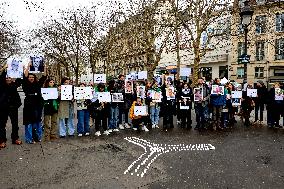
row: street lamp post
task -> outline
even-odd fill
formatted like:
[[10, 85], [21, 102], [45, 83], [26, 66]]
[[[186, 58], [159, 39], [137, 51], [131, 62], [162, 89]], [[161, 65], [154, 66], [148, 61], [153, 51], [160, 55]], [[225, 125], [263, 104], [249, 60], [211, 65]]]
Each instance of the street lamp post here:
[[[241, 21], [244, 31], [245, 38], [244, 39], [244, 57], [248, 57], [247, 52], [248, 44], [247, 40], [248, 36], [248, 26], [250, 25], [254, 11], [252, 10], [250, 5], [249, 4], [249, 0], [246, 0], [244, 3], [244, 8], [243, 6], [240, 12]], [[247, 83], [247, 64], [249, 63], [249, 59], [248, 61], [244, 61], [244, 75], [243, 84]]]

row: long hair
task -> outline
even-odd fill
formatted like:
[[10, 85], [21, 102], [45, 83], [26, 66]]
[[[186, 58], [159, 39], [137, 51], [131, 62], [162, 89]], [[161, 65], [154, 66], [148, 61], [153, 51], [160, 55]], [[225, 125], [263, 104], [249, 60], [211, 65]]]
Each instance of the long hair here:
[[28, 78], [31, 74], [31, 76], [34, 76], [34, 83], [38, 82], [38, 80], [35, 74], [33, 73], [28, 73]]
[[[56, 81], [54, 79], [48, 78], [50, 79], [46, 79], [44, 84], [44, 88], [48, 88], [49, 86], [49, 82], [52, 81]], [[55, 84], [54, 85], [55, 87]]]
[[65, 78], [62, 78], [61, 83], [62, 86], [64, 84], [66, 80], [71, 80], [67, 77], [63, 77]]

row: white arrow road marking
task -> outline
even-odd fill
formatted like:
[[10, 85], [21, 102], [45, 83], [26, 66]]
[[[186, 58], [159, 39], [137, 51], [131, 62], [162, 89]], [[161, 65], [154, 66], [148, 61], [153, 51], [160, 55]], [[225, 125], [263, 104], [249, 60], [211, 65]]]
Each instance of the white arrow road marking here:
[[125, 140], [141, 147], [144, 149], [144, 153], [139, 156], [125, 171], [124, 174], [130, 173], [132, 175], [136, 175], [142, 177], [144, 176], [151, 165], [160, 155], [170, 152], [174, 151], [192, 151], [196, 150], [203, 151], [215, 150], [214, 146], [210, 144], [200, 144], [186, 145], [184, 144], [174, 145], [158, 144], [152, 143], [146, 140], [135, 137], [126, 137]]

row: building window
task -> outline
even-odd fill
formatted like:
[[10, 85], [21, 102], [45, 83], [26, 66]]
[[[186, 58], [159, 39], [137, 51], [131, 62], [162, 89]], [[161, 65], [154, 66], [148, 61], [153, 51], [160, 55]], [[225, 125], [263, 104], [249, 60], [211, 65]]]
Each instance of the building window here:
[[266, 31], [266, 16], [264, 15], [260, 15], [262, 16], [256, 16], [256, 33], [258, 34], [265, 33]]
[[237, 67], [237, 78], [243, 78], [244, 76], [244, 68], [239, 67], [238, 69]]
[[238, 42], [238, 57], [241, 57], [244, 53], [245, 47], [245, 43], [243, 42]]
[[279, 32], [283, 32], [284, 30], [284, 13], [280, 13], [282, 14], [276, 14], [276, 31]]
[[256, 67], [255, 70], [255, 78], [263, 78], [264, 76], [264, 68], [262, 67]]
[[256, 61], [260, 61], [264, 59], [264, 48], [265, 42], [263, 41], [257, 41], [256, 44]]
[[284, 58], [284, 38], [280, 38], [282, 39], [277, 39], [275, 42], [275, 59], [278, 60], [283, 60]]

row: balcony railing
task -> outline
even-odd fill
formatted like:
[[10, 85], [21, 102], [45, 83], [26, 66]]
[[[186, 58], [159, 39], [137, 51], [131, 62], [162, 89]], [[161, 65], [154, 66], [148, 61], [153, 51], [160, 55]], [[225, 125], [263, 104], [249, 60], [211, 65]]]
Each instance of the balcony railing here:
[[284, 54], [280, 54], [282, 55], [275, 55], [275, 60], [284, 60]]
[[257, 60], [255, 61], [260, 61], [264, 60], [264, 55], [256, 55], [255, 59]]

